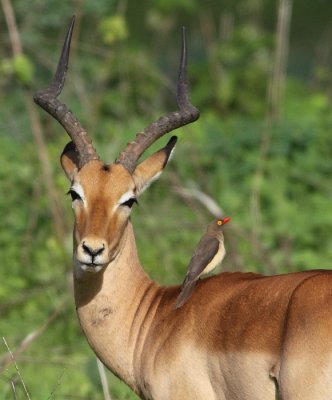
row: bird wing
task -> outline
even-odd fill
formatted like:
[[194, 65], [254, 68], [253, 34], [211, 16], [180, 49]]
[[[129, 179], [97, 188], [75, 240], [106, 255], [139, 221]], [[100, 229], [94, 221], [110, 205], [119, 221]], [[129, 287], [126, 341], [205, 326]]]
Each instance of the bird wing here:
[[191, 295], [196, 285], [197, 280], [192, 280], [188, 282], [187, 283], [187, 284], [182, 287], [180, 294], [176, 300], [175, 309], [180, 308], [187, 300]]
[[198, 244], [196, 248], [189, 264], [185, 280], [184, 280], [180, 294], [177, 299], [175, 306], [175, 308], [181, 307], [188, 299], [191, 295], [195, 287], [200, 274], [203, 272], [206, 267], [212, 260], [218, 251], [220, 242], [216, 238], [209, 236], [204, 236]]
[[192, 257], [188, 266], [187, 273], [184, 283], [184, 285], [187, 281], [198, 278], [201, 273], [203, 272], [206, 267], [212, 260], [217, 253], [218, 252], [220, 243], [218, 239], [210, 236], [204, 236], [200, 241], [197, 246]]

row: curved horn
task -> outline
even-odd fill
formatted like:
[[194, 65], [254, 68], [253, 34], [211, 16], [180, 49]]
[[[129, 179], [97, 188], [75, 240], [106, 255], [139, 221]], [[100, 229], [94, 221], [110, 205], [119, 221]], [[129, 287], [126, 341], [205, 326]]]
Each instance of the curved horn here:
[[162, 136], [171, 131], [195, 121], [199, 118], [199, 110], [192, 105], [189, 99], [188, 93], [187, 70], [187, 49], [186, 42], [185, 29], [183, 26], [182, 35], [182, 43], [181, 58], [177, 86], [177, 103], [179, 111], [172, 112], [166, 115], [161, 117], [156, 121], [151, 124], [142, 131], [137, 134], [135, 140], [128, 143], [125, 149], [120, 154], [115, 163], [121, 163], [131, 174], [134, 171], [137, 161], [146, 149], [158, 139]]
[[55, 118], [65, 129], [75, 145], [79, 160], [79, 168], [91, 160], [100, 159], [92, 144], [92, 142], [86, 131], [72, 112], [68, 109], [66, 105], [57, 99], [61, 92], [65, 82], [65, 78], [68, 67], [69, 56], [71, 39], [75, 21], [75, 16], [73, 16], [70, 23], [65, 39], [60, 57], [55, 74], [51, 83], [45, 90], [40, 91], [34, 95], [34, 101], [47, 112]]

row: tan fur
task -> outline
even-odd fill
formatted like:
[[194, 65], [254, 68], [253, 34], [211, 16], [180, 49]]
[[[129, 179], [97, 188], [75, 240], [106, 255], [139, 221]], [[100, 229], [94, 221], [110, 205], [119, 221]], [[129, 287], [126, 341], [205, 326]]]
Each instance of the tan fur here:
[[[75, 203], [74, 258], [75, 269], [74, 278], [75, 300], [80, 323], [90, 345], [107, 367], [127, 383], [142, 399], [175, 400], [212, 399], [243, 400], [274, 400], [279, 396], [284, 400], [328, 400], [332, 392], [332, 273], [328, 271], [312, 271], [269, 277], [248, 273], [225, 273], [199, 281], [193, 295], [179, 310], [173, 308], [181, 287], [160, 287], [145, 274], [138, 259], [134, 235], [129, 218], [130, 210], [117, 206], [119, 200], [127, 191], [137, 192], [135, 181], [143, 188], [164, 165], [153, 157], [137, 170], [135, 179], [120, 165], [112, 164], [107, 170], [100, 161], [91, 161], [77, 172], [65, 171], [83, 188], [86, 204]], [[98, 273], [82, 270], [79, 261], [83, 239], [97, 246], [102, 242], [107, 247], [104, 256], [105, 266]]]

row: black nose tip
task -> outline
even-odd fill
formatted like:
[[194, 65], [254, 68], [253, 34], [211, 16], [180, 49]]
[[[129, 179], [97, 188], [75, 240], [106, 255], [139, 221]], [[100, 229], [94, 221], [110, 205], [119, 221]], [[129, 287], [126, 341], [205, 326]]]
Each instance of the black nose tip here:
[[94, 257], [101, 254], [104, 250], [105, 248], [104, 244], [101, 246], [94, 248], [91, 246], [90, 246], [84, 242], [83, 242], [82, 246], [85, 253], [89, 254], [90, 256]]

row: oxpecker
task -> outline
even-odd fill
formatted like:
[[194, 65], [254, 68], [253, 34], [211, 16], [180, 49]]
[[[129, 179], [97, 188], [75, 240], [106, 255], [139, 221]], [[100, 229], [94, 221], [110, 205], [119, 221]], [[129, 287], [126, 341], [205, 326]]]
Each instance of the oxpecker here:
[[225, 255], [224, 238], [222, 230], [225, 224], [230, 221], [230, 217], [223, 218], [212, 221], [207, 227], [206, 233], [204, 235], [200, 240], [195, 249], [192, 257], [188, 266], [187, 273], [181, 289], [180, 295], [178, 297], [174, 308], [180, 308], [188, 299], [191, 295], [200, 276], [213, 270], [223, 259]]

